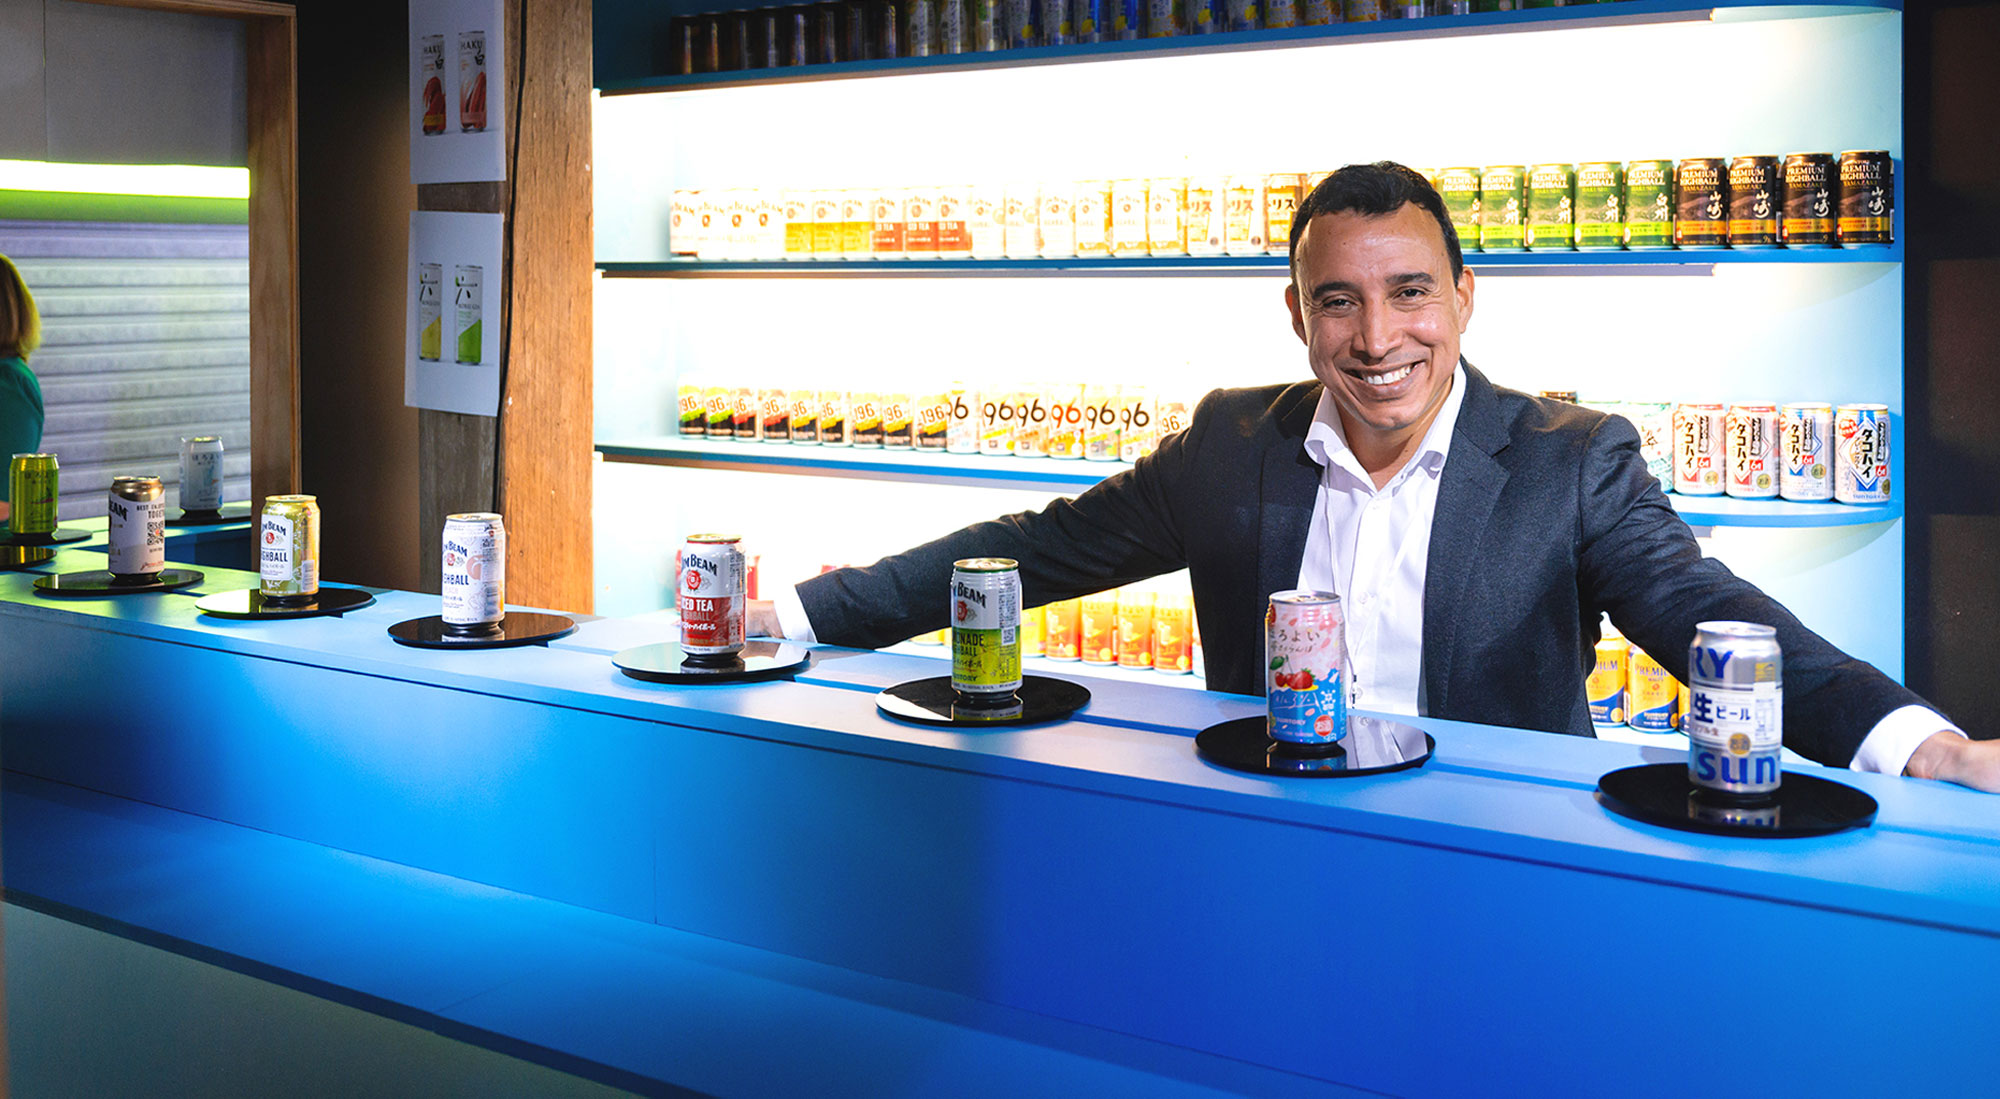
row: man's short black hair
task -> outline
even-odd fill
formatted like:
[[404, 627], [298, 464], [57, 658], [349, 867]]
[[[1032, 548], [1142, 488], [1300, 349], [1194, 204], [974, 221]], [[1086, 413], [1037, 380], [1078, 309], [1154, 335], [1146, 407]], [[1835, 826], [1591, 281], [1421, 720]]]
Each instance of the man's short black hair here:
[[1390, 160], [1373, 163], [1348, 165], [1330, 174], [1300, 203], [1292, 222], [1288, 248], [1296, 282], [1296, 249], [1308, 223], [1317, 216], [1353, 211], [1366, 216], [1390, 215], [1413, 202], [1434, 217], [1443, 235], [1455, 285], [1459, 280], [1464, 268], [1461, 245], [1440, 195], [1420, 172]]

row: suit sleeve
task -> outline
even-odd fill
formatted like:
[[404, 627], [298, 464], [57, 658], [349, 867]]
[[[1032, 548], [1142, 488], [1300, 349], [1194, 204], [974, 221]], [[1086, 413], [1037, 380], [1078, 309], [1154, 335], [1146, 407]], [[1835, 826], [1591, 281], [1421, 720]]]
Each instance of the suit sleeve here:
[[1059, 499], [1039, 511], [1022, 512], [973, 525], [864, 567], [836, 570], [800, 583], [796, 589], [819, 642], [855, 647], [877, 648], [948, 626], [946, 594], [954, 560], [994, 555], [1019, 561], [1025, 608], [1080, 596], [1185, 567], [1182, 493], [1194, 490], [1202, 439], [1206, 434], [1215, 398], [1212, 394], [1198, 405], [1187, 430], [1164, 438], [1155, 453], [1071, 500]]
[[1703, 557], [1686, 523], [1676, 513], [1645, 466], [1636, 430], [1621, 416], [1604, 419], [1586, 444], [1580, 483], [1579, 580], [1585, 605], [1605, 609], [1621, 631], [1685, 684], [1688, 680], [1689, 649], [1699, 622], [1714, 620], [1745, 621], [1775, 626], [1782, 657], [1784, 745], [1821, 764], [1845, 767], [1876, 722], [1902, 705], [1924, 705], [1923, 700], [1869, 664], [1849, 656], [1807, 628], [1783, 606], [1715, 560]]

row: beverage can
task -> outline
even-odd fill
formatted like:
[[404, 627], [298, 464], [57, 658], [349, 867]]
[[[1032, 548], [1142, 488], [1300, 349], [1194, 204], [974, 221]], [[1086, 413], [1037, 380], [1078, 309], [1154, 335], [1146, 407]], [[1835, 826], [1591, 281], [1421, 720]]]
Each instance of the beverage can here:
[[1094, 461], [1116, 461], [1119, 457], [1121, 441], [1116, 387], [1089, 386], [1084, 389], [1083, 427], [1084, 441], [1084, 459]]
[[906, 193], [906, 217], [905, 248], [910, 259], [935, 258], [938, 252], [938, 233], [937, 214], [940, 189], [936, 187], [910, 188]]
[[970, 558], [954, 562], [948, 611], [952, 632], [952, 688], [969, 699], [997, 701], [1012, 696], [1022, 685], [1020, 632], [1021, 612], [1021, 587], [1017, 561], [1005, 558]]
[[1874, 504], [1888, 502], [1891, 497], [1891, 427], [1887, 406], [1879, 404], [1850, 404], [1839, 406], [1835, 413], [1834, 426], [1835, 466], [1834, 497], [1838, 502], [1850, 504]]
[[1775, 156], [1742, 156], [1731, 159], [1729, 170], [1730, 213], [1728, 230], [1730, 247], [1735, 248], [1775, 247], [1779, 242], [1782, 199], [1782, 178], [1779, 158]]
[[857, 392], [851, 395], [851, 444], [858, 448], [880, 448], [884, 442], [884, 423], [877, 393]]
[[1067, 258], [1078, 254], [1078, 234], [1073, 212], [1073, 195], [1071, 184], [1048, 182], [1040, 185], [1038, 189], [1039, 212], [1037, 218], [1038, 255], [1050, 258]]
[[1526, 183], [1526, 169], [1519, 165], [1500, 165], [1485, 167], [1481, 172], [1480, 225], [1480, 248], [1484, 251], [1522, 251], [1525, 245]]
[[505, 620], [506, 533], [500, 513], [461, 513], [447, 516], [442, 535], [442, 621], [448, 633], [465, 634], [491, 633]]
[[1759, 800], [1774, 797], [1781, 783], [1782, 707], [1782, 662], [1775, 629], [1767, 625], [1730, 621], [1698, 622], [1696, 636], [1690, 648], [1690, 701], [1685, 723], [1690, 742], [1689, 777], [1699, 796], [1723, 800]]
[[1003, 219], [1005, 239], [1004, 251], [1006, 258], [1033, 258], [1039, 255], [1039, 186], [1031, 183], [1008, 184], [1005, 190]]
[[1660, 249], [1673, 247], [1674, 204], [1673, 200], [1674, 162], [1669, 160], [1643, 160], [1626, 163], [1623, 206], [1625, 217], [1624, 243], [1628, 249]]
[[697, 381], [691, 379], [682, 381], [677, 387], [677, 433], [684, 436], [705, 436], [707, 428], [706, 401], [706, 387]]
[[1226, 179], [1211, 177], [1195, 177], [1188, 180], [1184, 203], [1185, 213], [1184, 217], [1185, 249], [1189, 255], [1212, 256], [1224, 254], [1226, 230], [1224, 204], [1226, 200]]
[[1047, 456], [1059, 459], [1080, 459], [1084, 457], [1084, 410], [1083, 387], [1075, 382], [1050, 387], [1047, 392], [1049, 422]]
[[816, 445], [820, 442], [817, 429], [819, 409], [817, 390], [801, 388], [788, 389], [788, 402], [790, 407], [789, 428], [791, 443], [806, 445]]
[[1775, 498], [1779, 492], [1781, 461], [1777, 407], [1772, 404], [1737, 404], [1730, 407], [1725, 420], [1726, 464], [1725, 490], [1728, 495], [1741, 498]]
[[936, 243], [939, 258], [954, 259], [970, 258], [972, 254], [970, 232], [968, 219], [971, 189], [966, 186], [954, 185], [937, 188], [936, 225]]
[[890, 391], [876, 395], [880, 417], [882, 444], [887, 448], [911, 449], [914, 445], [912, 406], [912, 397], [906, 392]]
[[1632, 421], [1640, 436], [1642, 456], [1649, 472], [1659, 479], [1662, 492], [1674, 492], [1673, 456], [1674, 446], [1673, 405], [1663, 402], [1629, 402], [1621, 405], [1620, 412]]
[[313, 495], [280, 495], [267, 498], [259, 523], [259, 558], [260, 592], [264, 600], [280, 604], [309, 602], [317, 593], [319, 584], [320, 510]]
[[179, 503], [184, 512], [215, 512], [221, 508], [223, 493], [223, 443], [217, 435], [182, 437], [179, 456]]
[[1794, 153], [1785, 157], [1782, 167], [1782, 217], [1779, 228], [1779, 241], [1787, 247], [1831, 247], [1837, 238], [1835, 193], [1838, 179], [1834, 157], [1827, 153]]
[[1576, 176], [1575, 243], [1579, 250], [1614, 250], [1622, 248], [1625, 234], [1624, 201], [1624, 172], [1620, 162], [1592, 162], [1578, 164]]
[[1721, 495], [1724, 490], [1725, 449], [1724, 444], [1726, 414], [1723, 405], [1711, 403], [1697, 404], [1684, 403], [1676, 407], [1673, 418], [1674, 446], [1674, 491], [1694, 495]]
[[418, 356], [421, 361], [440, 362], [442, 345], [442, 265], [435, 263], [419, 264], [419, 278], [417, 296], [419, 343]]
[[1021, 612], [1021, 651], [1024, 659], [1028, 657], [1041, 657], [1045, 655], [1045, 608], [1041, 607], [1027, 608]]
[[1266, 250], [1273, 255], [1285, 255], [1289, 253], [1289, 242], [1292, 223], [1305, 194], [1305, 176], [1298, 173], [1278, 173], [1266, 176], [1264, 187], [1264, 218], [1266, 226]]
[[1116, 639], [1117, 600], [1115, 588], [1082, 597], [1078, 602], [1078, 626], [1080, 658], [1083, 663], [1097, 665], [1111, 665], [1117, 663]]
[[10, 531], [16, 535], [52, 535], [58, 527], [59, 497], [59, 462], [55, 453], [18, 453], [11, 456], [9, 466]]
[[1047, 659], [1063, 661], [1079, 660], [1081, 648], [1080, 617], [1080, 601], [1075, 599], [1051, 602], [1045, 608], [1044, 635], [1044, 649]]
[[1224, 192], [1224, 252], [1230, 255], [1262, 255], [1266, 249], [1262, 176], [1232, 176], [1227, 179]]
[[1478, 167], [1444, 168], [1438, 172], [1435, 186], [1444, 204], [1449, 218], [1459, 238], [1462, 251], [1474, 251], [1480, 249], [1481, 171]]
[[1844, 151], [1838, 156], [1839, 214], [1836, 228], [1839, 242], [1844, 245], [1893, 243], [1894, 237], [1894, 163], [1887, 151]]
[[1674, 245], [1682, 248], [1728, 246], [1728, 221], [1730, 210], [1727, 161], [1721, 158], [1690, 158], [1679, 161], [1675, 174], [1675, 200]]
[[459, 56], [460, 127], [462, 132], [483, 132], [487, 125], [487, 81], [485, 47], [486, 34], [484, 30], [460, 32], [458, 36]]
[[1253, 31], [1263, 29], [1264, 23], [1262, 9], [1258, 0], [1224, 0], [1224, 25], [1227, 30], [1232, 32]]
[[1111, 203], [1109, 251], [1112, 255], [1122, 257], [1149, 255], [1147, 183], [1143, 179], [1112, 180], [1110, 191]]
[[951, 399], [949, 394], [939, 392], [918, 395], [912, 407], [914, 450], [944, 452], [948, 446], [948, 433], [951, 420]]
[[1111, 229], [1111, 184], [1105, 180], [1085, 180], [1075, 184], [1072, 205], [1075, 241], [1075, 254], [1080, 257], [1101, 257], [1110, 255]]
[[967, 210], [967, 220], [970, 256], [981, 259], [1000, 258], [1006, 255], [1005, 216], [1005, 189], [999, 185], [978, 184], [970, 189]]
[[1008, 456], [1012, 454], [1015, 438], [1017, 407], [1011, 391], [995, 387], [980, 393], [979, 418], [979, 453], [988, 456]]
[[1186, 247], [1182, 220], [1187, 180], [1182, 178], [1155, 178], [1147, 181], [1147, 251], [1154, 256], [1186, 254]]
[[1344, 617], [1339, 596], [1330, 593], [1293, 589], [1272, 594], [1266, 613], [1266, 663], [1267, 731], [1272, 739], [1295, 745], [1324, 746], [1337, 744], [1347, 733], [1347, 656], [1344, 640]]
[[819, 390], [818, 397], [818, 415], [816, 426], [819, 444], [823, 446], [847, 446], [858, 442], [851, 433], [848, 415], [848, 395], [844, 390]]
[[1591, 721], [1595, 726], [1614, 726], [1626, 724], [1628, 712], [1626, 698], [1629, 646], [1617, 629], [1607, 627], [1595, 647], [1595, 663], [1586, 680], [1586, 698]]
[[782, 191], [783, 251], [786, 259], [811, 259], [814, 251], [813, 199], [810, 192], [792, 189]]
[[1015, 412], [1012, 450], [1017, 457], [1047, 457], [1049, 452], [1050, 425], [1045, 387], [1038, 386], [1020, 389], [1009, 396]]
[[476, 365], [482, 361], [483, 345], [482, 311], [483, 307], [482, 269], [475, 265], [457, 265], [455, 269], [455, 336], [456, 360], [459, 364]]
[[1679, 715], [1680, 689], [1678, 682], [1655, 660], [1637, 645], [1630, 645], [1627, 656], [1627, 724], [1632, 730], [1649, 733], [1670, 733], [1677, 727]]
[[737, 536], [710, 533], [690, 535], [682, 549], [677, 589], [677, 603], [683, 652], [697, 657], [726, 658], [742, 652], [747, 632], [747, 596], [745, 559]]
[[906, 258], [906, 231], [907, 225], [905, 192], [900, 189], [882, 189], [874, 193], [871, 208], [873, 221], [871, 235], [871, 258], [885, 260]]
[[422, 111], [421, 132], [426, 135], [440, 135], [446, 131], [448, 106], [443, 84], [445, 68], [445, 38], [440, 33], [421, 36], [418, 67], [421, 82], [420, 101]]
[[946, 431], [946, 451], [957, 454], [975, 454], [980, 452], [980, 394], [961, 382], [954, 382], [948, 392], [948, 425]]
[[1122, 668], [1151, 668], [1153, 664], [1153, 629], [1154, 597], [1152, 593], [1128, 587], [1119, 590], [1117, 601], [1117, 662]]
[[759, 414], [757, 426], [757, 439], [773, 442], [790, 442], [790, 404], [788, 391], [782, 387], [767, 387], [759, 390]]
[[1575, 170], [1571, 164], [1540, 164], [1530, 168], [1527, 180], [1527, 216], [1524, 234], [1525, 247], [1531, 251], [1566, 251], [1575, 248]]
[[1164, 674], [1188, 674], [1192, 668], [1192, 601], [1186, 593], [1163, 593], [1156, 598], [1153, 610], [1153, 669]]
[[739, 386], [731, 390], [731, 424], [733, 437], [740, 440], [755, 440], [758, 436], [759, 390], [753, 386]]
[[107, 502], [107, 530], [106, 549], [109, 570], [115, 579], [131, 580], [157, 575], [164, 566], [165, 512], [164, 489], [160, 478], [153, 476], [119, 476], [114, 478]]
[[1833, 498], [1833, 467], [1831, 446], [1833, 411], [1828, 403], [1791, 403], [1780, 408], [1780, 427], [1783, 461], [1780, 471], [1780, 494], [1784, 499], [1798, 501], [1825, 501]]
[[1159, 438], [1158, 422], [1151, 395], [1144, 386], [1126, 386], [1121, 388], [1118, 401], [1118, 420], [1120, 435], [1119, 457], [1123, 461], [1130, 463], [1152, 453]]
[[733, 436], [733, 390], [725, 385], [710, 385], [704, 391], [705, 434], [712, 439], [726, 439]]

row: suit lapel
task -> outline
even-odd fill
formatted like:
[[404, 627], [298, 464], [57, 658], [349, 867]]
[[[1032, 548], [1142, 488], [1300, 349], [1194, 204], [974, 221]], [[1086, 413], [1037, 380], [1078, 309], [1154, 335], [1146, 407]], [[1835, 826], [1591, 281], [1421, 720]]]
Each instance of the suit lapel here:
[[1284, 396], [1289, 401], [1273, 411], [1279, 444], [1264, 448], [1260, 490], [1261, 510], [1258, 537], [1258, 570], [1259, 622], [1262, 617], [1262, 602], [1273, 592], [1296, 588], [1322, 470], [1304, 451], [1303, 443], [1321, 392], [1319, 384], [1288, 389]]
[[1446, 713], [1448, 679], [1465, 594], [1489, 519], [1509, 474], [1494, 456], [1508, 444], [1508, 434], [1493, 386], [1467, 362], [1467, 389], [1438, 489], [1426, 570], [1424, 596], [1424, 713], [1441, 716]]

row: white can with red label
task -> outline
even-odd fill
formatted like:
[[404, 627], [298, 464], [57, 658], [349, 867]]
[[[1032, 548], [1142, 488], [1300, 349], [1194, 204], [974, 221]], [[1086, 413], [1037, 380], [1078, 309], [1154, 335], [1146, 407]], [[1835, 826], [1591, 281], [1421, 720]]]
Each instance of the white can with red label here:
[[686, 655], [724, 658], [741, 652], [745, 644], [747, 604], [745, 559], [737, 536], [699, 533], [688, 538], [681, 553], [678, 586], [677, 607], [681, 622], [681, 648]]

